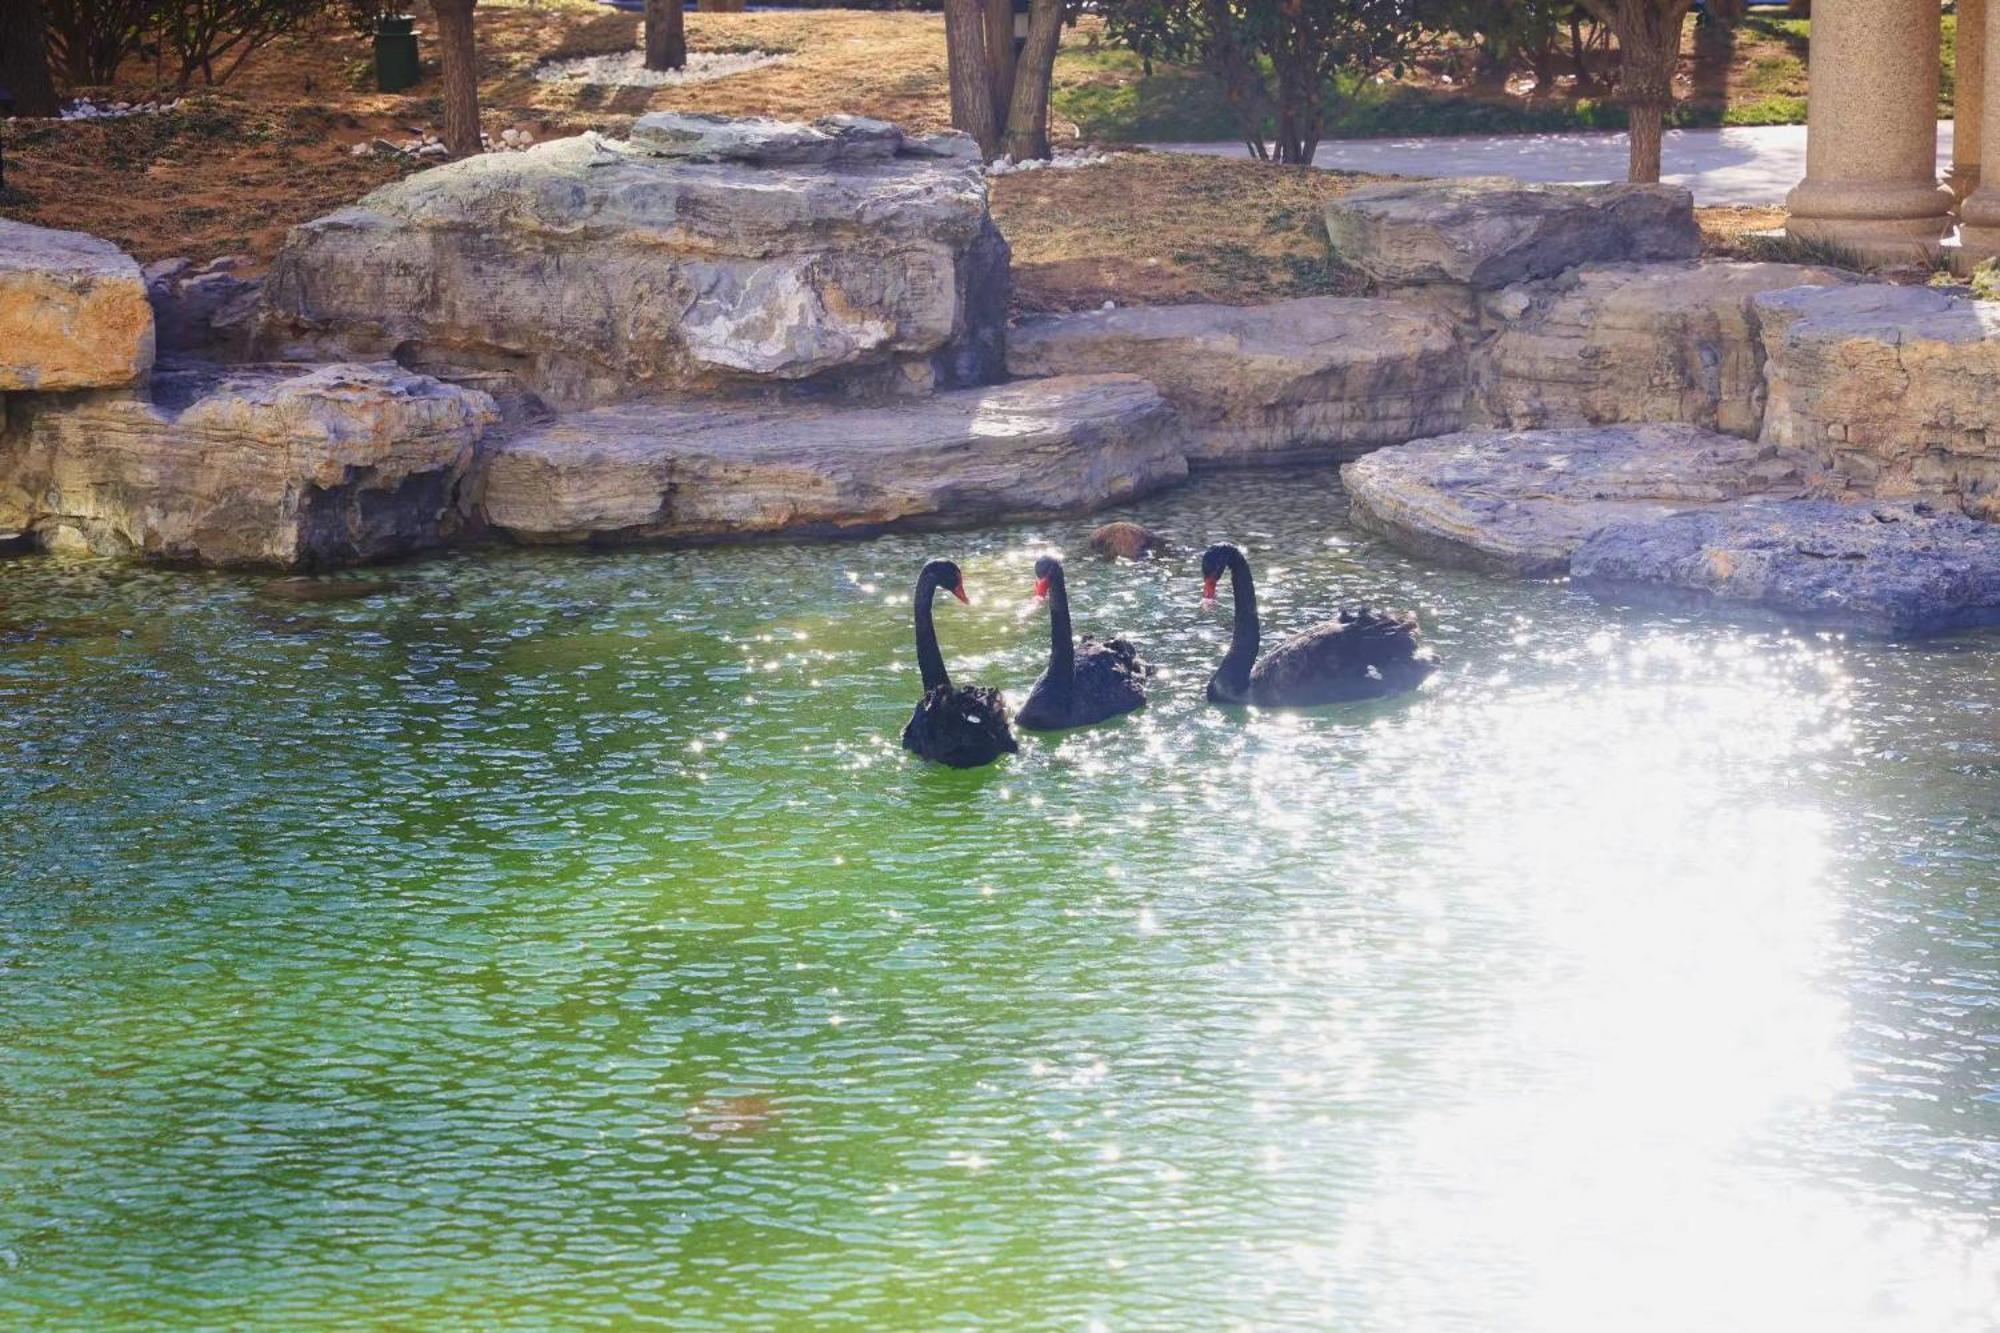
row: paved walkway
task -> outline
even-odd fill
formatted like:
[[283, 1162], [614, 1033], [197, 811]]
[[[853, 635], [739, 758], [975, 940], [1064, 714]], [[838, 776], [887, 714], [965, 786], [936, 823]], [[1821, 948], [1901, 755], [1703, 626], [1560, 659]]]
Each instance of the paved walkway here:
[[[1621, 132], [1578, 132], [1527, 135], [1338, 140], [1321, 143], [1314, 165], [1372, 173], [1429, 176], [1507, 175], [1534, 181], [1577, 183], [1624, 179], [1629, 149]], [[1700, 204], [1778, 205], [1805, 174], [1805, 126], [1669, 130], [1664, 140], [1665, 181], [1689, 186]], [[1246, 157], [1248, 151], [1239, 143], [1174, 143], [1152, 145], [1164, 150]], [[1939, 125], [1940, 171], [1950, 163], [1952, 125], [1946, 121]]]

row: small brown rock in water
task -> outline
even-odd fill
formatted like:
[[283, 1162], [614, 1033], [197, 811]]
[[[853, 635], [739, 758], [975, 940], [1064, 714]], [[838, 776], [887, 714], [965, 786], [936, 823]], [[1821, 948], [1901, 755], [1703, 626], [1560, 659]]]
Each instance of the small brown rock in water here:
[[1119, 521], [1103, 525], [1090, 534], [1089, 543], [1092, 550], [1106, 558], [1138, 559], [1148, 552], [1162, 548], [1165, 544], [1158, 535], [1142, 525], [1129, 522]]
[[392, 590], [397, 586], [391, 581], [362, 579], [322, 579], [307, 577], [293, 577], [272, 580], [259, 588], [260, 595], [297, 602], [321, 602], [357, 599]]
[[711, 1141], [755, 1135], [769, 1127], [776, 1117], [777, 1111], [766, 1098], [755, 1096], [710, 1095], [688, 1108], [687, 1117], [691, 1136], [700, 1141]]

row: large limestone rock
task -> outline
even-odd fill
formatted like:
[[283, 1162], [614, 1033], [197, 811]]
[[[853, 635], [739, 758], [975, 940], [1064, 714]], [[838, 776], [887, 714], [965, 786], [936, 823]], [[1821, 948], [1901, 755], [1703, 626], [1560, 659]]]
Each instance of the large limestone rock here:
[[1354, 525], [1408, 552], [1440, 563], [1521, 577], [1559, 577], [1569, 571], [1572, 554], [1581, 543], [1609, 523], [1708, 507], [1754, 494], [1799, 495], [1811, 482], [1803, 460], [1767, 445], [1675, 423], [1538, 432], [1472, 431], [1381, 450], [1342, 468]]
[[1386, 287], [1447, 283], [1485, 291], [1555, 274], [1586, 262], [1682, 260], [1699, 256], [1701, 239], [1688, 190], [1660, 185], [1575, 186], [1536, 184], [1494, 177], [1392, 182], [1353, 190], [1328, 202], [1325, 220], [1334, 251]]
[[1679, 422], [1751, 437], [1760, 431], [1765, 404], [1764, 351], [1752, 298], [1764, 292], [1801, 286], [1841, 286], [1859, 279], [1840, 270], [1769, 263], [1701, 262], [1587, 265], [1553, 278], [1508, 287], [1482, 298], [1482, 325], [1489, 333], [1474, 360], [1478, 401], [1489, 424], [1522, 429], [1556, 428], [1631, 422]]
[[140, 266], [109, 242], [82, 233], [56, 230], [0, 219], [0, 391], [51, 391], [128, 385], [143, 379], [153, 364], [155, 351], [154, 323]]
[[1762, 437], [1819, 456], [1855, 493], [1883, 497], [1934, 497], [1983, 518], [2000, 517], [2000, 304], [1975, 301], [1933, 289], [1872, 284], [1845, 288], [1778, 292], [1755, 298], [1766, 356], [1770, 394]]
[[1655, 604], [1708, 606], [1738, 614], [1767, 614], [1833, 629], [1888, 635], [1925, 634], [2000, 622], [2000, 527], [1924, 504], [1754, 501], [1605, 526], [1580, 545], [1570, 565], [1577, 584], [1598, 595]]
[[988, 216], [983, 170], [968, 139], [909, 140], [891, 125], [848, 118], [803, 125], [659, 113], [639, 119], [628, 142], [589, 135], [449, 164], [377, 190], [353, 206], [292, 230], [266, 283], [265, 350], [326, 350], [512, 370], [552, 404], [571, 406], [652, 393], [812, 380], [871, 391], [904, 392], [989, 381], [1002, 373], [1008, 249]]
[[599, 542], [733, 538], [762, 535], [866, 533], [898, 525], [937, 526], [1015, 515], [1080, 512], [1127, 499], [1186, 477], [1185, 445], [1168, 406], [1151, 386], [1131, 376], [1076, 376], [959, 391], [872, 408], [829, 404], [635, 404], [578, 413], [496, 445], [486, 468], [481, 508], [490, 525], [529, 542]]
[[1392, 301], [1334, 298], [1307, 298], [1254, 307], [1191, 305], [1122, 308], [1025, 320], [1009, 334], [1008, 368], [1019, 377], [1130, 371], [1154, 383], [1182, 415], [1194, 465], [1344, 459], [1384, 444], [1455, 430], [1463, 424], [1465, 360], [1451, 328], [1441, 317]]
[[0, 436], [0, 527], [32, 530], [44, 545], [206, 564], [314, 568], [399, 555], [439, 545], [458, 531], [464, 519], [464, 489], [478, 439], [498, 414], [490, 398], [388, 367], [345, 364], [310, 370], [290, 366], [162, 371], [148, 390], [23, 396], [10, 405], [9, 430]]

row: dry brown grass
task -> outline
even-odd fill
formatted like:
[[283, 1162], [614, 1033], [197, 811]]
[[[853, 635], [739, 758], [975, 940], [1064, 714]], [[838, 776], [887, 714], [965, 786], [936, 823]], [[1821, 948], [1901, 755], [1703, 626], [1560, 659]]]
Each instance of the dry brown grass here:
[[1359, 275], [1331, 263], [1322, 218], [1325, 201], [1371, 178], [1226, 159], [1134, 153], [1085, 169], [1015, 173], [994, 180], [991, 207], [1013, 247], [1017, 307], [1027, 310], [1082, 310], [1112, 299], [1122, 304], [1203, 301], [1243, 303], [1307, 294], [1352, 294], [1365, 286]]
[[1696, 209], [1697, 218], [1702, 230], [1705, 253], [1719, 257], [1740, 258], [1746, 255], [1745, 237], [1782, 228], [1787, 218], [1786, 210], [1780, 207], [1718, 206]]

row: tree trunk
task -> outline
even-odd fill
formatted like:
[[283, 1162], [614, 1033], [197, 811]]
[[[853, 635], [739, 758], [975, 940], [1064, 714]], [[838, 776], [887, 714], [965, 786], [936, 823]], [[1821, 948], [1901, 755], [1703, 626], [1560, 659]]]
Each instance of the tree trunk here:
[[16, 115], [50, 119], [60, 114], [60, 105], [50, 72], [43, 0], [0, 0], [0, 80], [12, 93]]
[[1673, 104], [1673, 78], [1680, 51], [1683, 28], [1692, 0], [1582, 0], [1586, 8], [1610, 27], [1620, 46], [1619, 94], [1627, 109], [1630, 152], [1628, 179], [1635, 183], [1658, 183], [1662, 169], [1662, 143], [1665, 113]]
[[646, 0], [644, 13], [645, 69], [659, 71], [670, 71], [684, 68], [687, 57], [683, 0]]
[[1017, 75], [1015, 46], [1013, 38], [1013, 0], [984, 0], [986, 58], [992, 73], [992, 103], [997, 121], [1004, 121], [1012, 103]]
[[443, 87], [443, 142], [454, 156], [476, 155], [482, 151], [475, 38], [473, 17], [476, 0], [432, 0], [437, 24]]
[[1017, 160], [1051, 157], [1048, 129], [1050, 89], [1053, 67], [1060, 43], [1064, 4], [1062, 0], [1032, 0], [1027, 38], [1016, 70], [1012, 101], [1008, 111], [1006, 151]]
[[944, 0], [949, 90], [953, 126], [971, 135], [978, 143], [983, 157], [990, 162], [998, 155], [1000, 132], [992, 94], [991, 68], [985, 52], [985, 24], [983, 0]]
[[1633, 105], [1628, 108], [1628, 136], [1630, 147], [1628, 180], [1633, 183], [1657, 183], [1661, 180], [1664, 121], [1664, 108], [1658, 105]]

